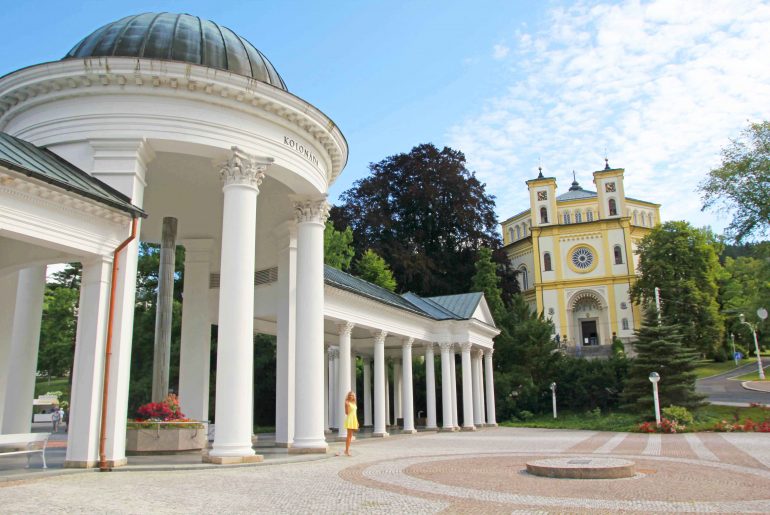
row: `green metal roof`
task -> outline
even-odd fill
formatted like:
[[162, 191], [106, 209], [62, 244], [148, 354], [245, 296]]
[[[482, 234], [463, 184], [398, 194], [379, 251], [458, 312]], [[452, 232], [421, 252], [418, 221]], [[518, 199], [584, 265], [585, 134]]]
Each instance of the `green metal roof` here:
[[228, 71], [254, 79], [288, 91], [284, 81], [267, 58], [248, 41], [231, 30], [214, 22], [187, 14], [151, 12], [128, 16], [103, 26], [87, 36], [71, 49], [63, 59], [119, 56], [185, 62]]
[[91, 176], [50, 151], [5, 133], [0, 132], [0, 165], [23, 174], [75, 193], [136, 216], [146, 217], [142, 210], [131, 204], [130, 199], [101, 181]]
[[327, 265], [326, 264], [324, 270], [325, 284], [351, 292], [390, 306], [408, 311], [421, 316], [435, 320], [466, 320], [471, 318], [483, 295], [481, 292], [474, 293], [424, 298], [410, 292], [400, 296], [381, 287]]

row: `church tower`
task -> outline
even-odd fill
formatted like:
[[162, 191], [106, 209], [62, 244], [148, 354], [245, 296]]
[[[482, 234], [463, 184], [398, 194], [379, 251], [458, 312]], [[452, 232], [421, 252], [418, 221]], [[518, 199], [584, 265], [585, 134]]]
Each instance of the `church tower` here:
[[530, 203], [532, 227], [539, 227], [558, 224], [557, 216], [556, 197], [556, 180], [552, 177], [544, 177], [542, 173], [542, 167], [539, 167], [539, 174], [537, 178], [526, 182], [530, 195]]
[[610, 168], [607, 158], [605, 158], [605, 169], [593, 173], [594, 181], [597, 191], [599, 215], [599, 219], [618, 218], [627, 216], [627, 212], [625, 204], [625, 196], [623, 183], [624, 175], [624, 169], [620, 168]]

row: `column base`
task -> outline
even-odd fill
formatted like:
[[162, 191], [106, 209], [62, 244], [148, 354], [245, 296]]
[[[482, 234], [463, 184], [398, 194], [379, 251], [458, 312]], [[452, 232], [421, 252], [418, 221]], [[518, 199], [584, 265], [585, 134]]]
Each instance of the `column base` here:
[[[94, 468], [99, 468], [99, 460], [87, 460], [83, 461], [75, 460], [66, 460], [63, 465], [64, 468], [79, 468], [83, 469]], [[107, 466], [110, 468], [115, 468], [122, 467], [127, 465], [127, 459], [123, 458], [118, 460], [107, 460]]]
[[387, 432], [373, 432], [372, 435], [372, 437], [376, 437], [383, 438], [388, 437], [391, 435]]
[[318, 447], [291, 447], [287, 450], [289, 454], [326, 454], [328, 451], [328, 446]]
[[455, 432], [456, 430], [456, 428], [452, 427], [441, 427], [440, 429], [439, 427], [439, 432]]
[[293, 444], [292, 442], [275, 442], [274, 446], [278, 448], [291, 448]]
[[202, 462], [221, 465], [251, 463], [258, 463], [264, 460], [264, 456], [255, 454], [256, 455], [244, 456], [218, 456], [202, 455]]
[[476, 431], [476, 427], [474, 426], [465, 426], [461, 428], [460, 431], [465, 432], [469, 432]]
[[498, 427], [498, 424], [496, 423], [489, 423], [485, 424], [485, 427]]
[[416, 429], [404, 429], [400, 432], [403, 434], [415, 434], [417, 433]]

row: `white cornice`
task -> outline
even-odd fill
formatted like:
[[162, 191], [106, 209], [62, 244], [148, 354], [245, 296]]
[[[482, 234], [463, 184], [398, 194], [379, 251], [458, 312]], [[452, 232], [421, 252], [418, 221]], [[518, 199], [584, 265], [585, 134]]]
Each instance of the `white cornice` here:
[[120, 57], [73, 59], [36, 65], [12, 73], [0, 79], [0, 130], [18, 113], [56, 98], [138, 92], [145, 94], [182, 94], [219, 105], [236, 105], [238, 109], [264, 117], [266, 113], [275, 115], [291, 126], [300, 128], [328, 153], [329, 163], [328, 183], [332, 184], [346, 164], [348, 152], [347, 142], [335, 123], [311, 104], [287, 92], [257, 80], [229, 72], [186, 63]]

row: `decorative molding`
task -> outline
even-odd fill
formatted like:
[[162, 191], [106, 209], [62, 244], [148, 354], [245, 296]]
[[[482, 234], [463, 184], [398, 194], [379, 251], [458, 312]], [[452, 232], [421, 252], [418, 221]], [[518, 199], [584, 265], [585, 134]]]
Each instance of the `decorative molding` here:
[[[125, 94], [163, 95], [200, 100], [204, 96], [204, 102], [231, 106], [241, 111], [250, 112], [259, 111], [263, 118], [277, 117], [285, 124], [302, 129], [328, 154], [331, 166], [326, 178], [331, 183], [338, 177], [347, 160], [347, 143], [335, 123], [314, 106], [292, 94], [256, 80], [233, 73], [193, 64], [124, 57], [98, 57], [85, 59], [74, 59], [44, 63], [15, 71], [0, 80], [0, 119], [8, 119], [21, 111], [52, 100], [82, 96]], [[0, 130], [8, 124], [0, 121]], [[100, 88], [94, 88], [92, 84], [99, 84]]]
[[336, 324], [338, 330], [339, 336], [350, 336], [352, 330], [355, 326], [355, 324], [346, 320], [345, 322], [341, 322]]
[[339, 351], [336, 347], [334, 348], [330, 348], [328, 351], [328, 357], [329, 361], [333, 361], [339, 357]]
[[385, 339], [387, 336], [387, 331], [381, 330], [374, 333], [374, 343], [375, 345], [380, 344], [384, 345], [385, 341]]
[[491, 361], [494, 351], [494, 349], [485, 349], [484, 351], [484, 355], [486, 359], [490, 359]]
[[459, 345], [463, 353], [466, 352], [470, 352], [470, 351], [472, 348], [472, 343], [470, 342], [460, 342]]
[[434, 346], [435, 348], [436, 343], [432, 342], [425, 342], [423, 345], [423, 346], [426, 352], [427, 351], [433, 352]]
[[330, 206], [324, 197], [323, 199], [309, 200], [300, 200], [294, 201], [294, 205], [295, 215], [297, 223], [304, 223], [311, 222], [324, 224], [329, 215]]
[[477, 349], [472, 353], [474, 353], [477, 359], [481, 359], [484, 355], [485, 353], [483, 349]]
[[267, 168], [272, 164], [273, 160], [269, 158], [263, 161], [243, 151], [234, 145], [231, 149], [231, 154], [227, 162], [223, 163], [220, 170], [220, 177], [224, 183], [224, 187], [235, 185], [241, 185], [253, 187], [259, 193], [259, 187], [264, 179]]
[[452, 352], [455, 344], [451, 342], [441, 342], [439, 344], [442, 353], [445, 352]]
[[413, 345], [414, 339], [413, 337], [407, 337], [402, 343], [402, 348], [407, 349], [411, 349]]
[[121, 227], [127, 225], [131, 218], [129, 213], [107, 208], [97, 201], [78, 196], [74, 193], [62, 192], [55, 186], [42, 183], [32, 180], [14, 176], [0, 171], [0, 191], [16, 197], [26, 203], [43, 207], [47, 209], [57, 210], [91, 223], [97, 218]]

